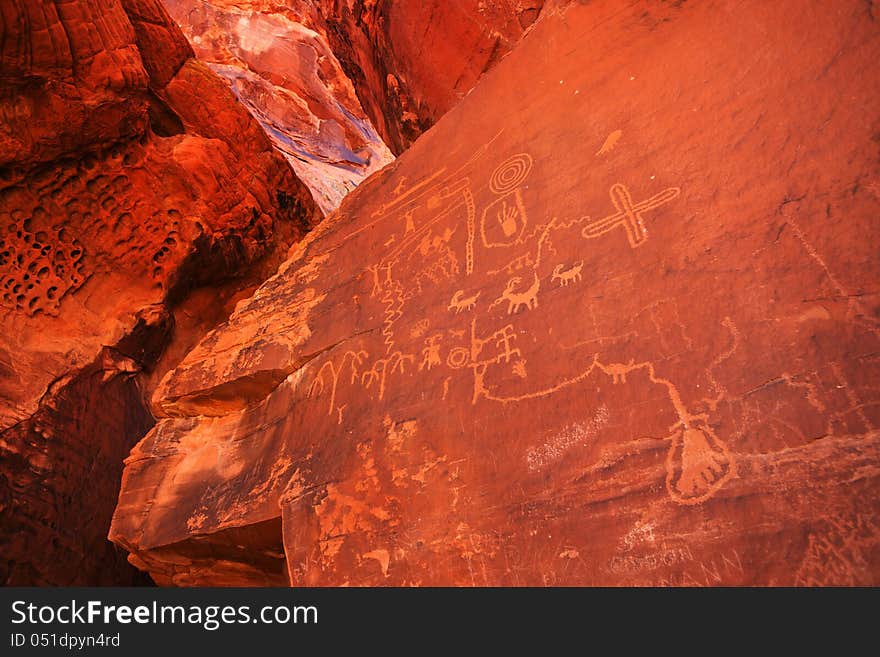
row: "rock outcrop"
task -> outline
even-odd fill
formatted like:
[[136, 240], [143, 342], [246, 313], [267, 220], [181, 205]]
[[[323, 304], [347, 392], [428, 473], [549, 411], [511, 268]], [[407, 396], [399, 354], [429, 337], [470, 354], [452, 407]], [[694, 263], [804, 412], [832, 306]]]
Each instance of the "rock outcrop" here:
[[170, 12], [183, 29], [200, 60], [229, 82], [234, 92], [263, 126], [277, 148], [285, 154], [300, 179], [307, 184], [325, 214], [337, 208], [343, 197], [368, 176], [392, 161], [391, 150], [399, 154], [471, 90], [482, 74], [505, 56], [539, 15], [544, 0], [525, 0], [515, 3], [496, 0], [366, 2], [362, 0], [291, 0], [281, 3], [264, 0], [166, 0]]
[[[212, 326], [227, 315], [238, 294], [270, 275], [292, 244], [319, 216], [309, 193], [224, 82], [194, 58], [188, 43], [158, 0], [57, 1], [25, 0], [0, 6], [0, 346], [0, 581], [6, 584], [124, 584], [137, 578], [121, 552], [106, 540], [125, 455], [154, 422], [144, 400], [158, 377]], [[209, 296], [193, 291], [204, 284], [212, 287]]]
[[469, 95], [390, 166], [348, 195], [341, 208], [300, 243], [282, 268], [161, 380], [153, 399], [160, 420], [128, 457], [110, 537], [161, 584], [417, 585], [667, 584], [880, 584], [880, 317], [877, 213], [880, 205], [880, 79], [864, 74], [880, 57], [880, 38], [870, 2], [711, 0], [699, 3], [598, 0], [547, 13]]
[[295, 0], [294, 4], [303, 14], [312, 16], [315, 28], [325, 34], [334, 53], [353, 82], [362, 105], [383, 139], [395, 154], [401, 154], [422, 133], [459, 102], [474, 86], [481, 76], [507, 54], [539, 16], [545, 0], [459, 0], [455, 2], [440, 0]]
[[325, 214], [336, 209], [344, 196], [366, 177], [389, 163], [394, 158], [363, 111], [350, 81], [321, 33], [315, 31], [316, 9], [309, 2], [301, 9], [289, 8], [279, 9], [277, 3], [258, 0], [245, 2], [225, 0], [194, 2], [190, 0], [167, 0], [168, 10], [185, 32], [199, 59], [229, 83], [235, 94], [261, 123], [277, 148], [286, 156], [297, 175], [311, 190], [316, 202]]

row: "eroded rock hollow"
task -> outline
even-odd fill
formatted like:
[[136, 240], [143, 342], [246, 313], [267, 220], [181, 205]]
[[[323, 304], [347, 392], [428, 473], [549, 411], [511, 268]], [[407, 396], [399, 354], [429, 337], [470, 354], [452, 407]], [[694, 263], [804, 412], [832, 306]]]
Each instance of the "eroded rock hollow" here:
[[[105, 14], [52, 14], [55, 3], [24, 3], [0, 16], [32, 39], [3, 41], [3, 286], [3, 552], [6, 582], [75, 583], [69, 567], [48, 568], [47, 549], [94, 570], [111, 561], [124, 577], [123, 556], [160, 585], [874, 585], [880, 583], [880, 258], [880, 76], [880, 31], [873, 3], [805, 1], [426, 3], [330, 2], [169, 4], [191, 40], [201, 39], [209, 65], [197, 61], [159, 3], [121, 1]], [[363, 179], [335, 211], [312, 201], [322, 169], [313, 165], [299, 180], [262, 129], [284, 114], [284, 132], [301, 146], [309, 125], [337, 125], [333, 141], [313, 136], [306, 160], [320, 161], [331, 144], [387, 145], [399, 158]], [[72, 53], [36, 58], [56, 21], [100, 39], [72, 66]], [[297, 76], [283, 76], [273, 46], [309, 54]], [[274, 103], [289, 94], [314, 101], [302, 115]], [[367, 118], [379, 140], [348, 130]], [[249, 31], [266, 20], [285, 29]]]
[[29, 0], [0, 7], [0, 251], [0, 495], [0, 580], [7, 584], [125, 584], [138, 576], [106, 538], [119, 486], [122, 459], [154, 422], [146, 402], [154, 377], [229, 312], [229, 301], [273, 271], [291, 243], [320, 217], [307, 188], [294, 175], [257, 124], [218, 77], [194, 58], [185, 38], [157, 0], [73, 1]]

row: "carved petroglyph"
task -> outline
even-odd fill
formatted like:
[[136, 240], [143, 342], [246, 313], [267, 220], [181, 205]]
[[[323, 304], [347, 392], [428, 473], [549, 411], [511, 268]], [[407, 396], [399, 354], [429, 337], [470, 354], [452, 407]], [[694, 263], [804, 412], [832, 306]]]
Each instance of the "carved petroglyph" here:
[[404, 301], [403, 290], [400, 284], [390, 278], [390, 271], [389, 277], [385, 284], [381, 300], [384, 307], [382, 327], [382, 333], [386, 350], [386, 354], [391, 352], [394, 346], [394, 324], [403, 314]]
[[447, 308], [449, 310], [454, 310], [456, 314], [464, 310], [473, 310], [481, 293], [479, 291], [475, 294], [468, 297], [464, 297], [464, 290], [457, 290], [454, 294]]
[[424, 335], [427, 331], [430, 326], [430, 321], [426, 318], [414, 323], [410, 331], [410, 337], [415, 339], [420, 337]]
[[702, 503], [713, 495], [733, 474], [733, 465], [732, 458], [725, 443], [721, 441], [704, 421], [692, 417], [690, 425], [682, 423], [679, 430], [671, 435], [672, 445], [668, 453], [666, 465], [667, 471], [666, 485], [671, 497], [678, 503], [690, 505]]
[[510, 274], [525, 269], [531, 270], [535, 268], [535, 263], [531, 253], [528, 252], [513, 259], [500, 268], [487, 271], [487, 276], [493, 276], [503, 272], [503, 273]]
[[552, 272], [551, 281], [559, 280], [559, 285], [563, 287], [568, 285], [573, 282], [577, 282], [581, 280], [582, 276], [581, 272], [584, 264], [584, 260], [581, 260], [566, 270], [564, 263], [557, 265]]
[[480, 232], [483, 246], [490, 248], [509, 246], [516, 243], [520, 243], [527, 224], [527, 217], [521, 191], [516, 190], [491, 203], [484, 210], [480, 224]]
[[717, 492], [735, 473], [733, 458], [726, 444], [717, 437], [704, 416], [691, 414], [684, 405], [677, 387], [670, 381], [657, 376], [652, 362], [604, 365], [597, 360], [594, 365], [611, 377], [614, 382], [625, 383], [627, 375], [633, 371], [646, 370], [651, 382], [664, 386], [679, 420], [671, 429], [672, 433], [666, 438], [672, 441], [666, 460], [666, 485], [671, 498], [679, 504], [692, 505], [704, 502]]
[[517, 312], [523, 307], [530, 311], [538, 307], [538, 295], [540, 288], [540, 280], [536, 271], [534, 274], [534, 281], [528, 289], [520, 292], [514, 292], [514, 289], [518, 287], [521, 283], [521, 277], [514, 277], [510, 279], [500, 297], [493, 302], [492, 307], [504, 301], [508, 302], [508, 307], [507, 314], [513, 314]]
[[532, 167], [533, 161], [531, 156], [527, 153], [519, 153], [509, 157], [496, 168], [491, 175], [489, 182], [489, 187], [492, 192], [497, 195], [504, 195], [516, 189], [526, 178]]
[[[549, 387], [518, 395], [504, 396], [487, 387], [486, 376], [490, 366], [509, 361], [511, 353], [510, 342], [515, 336], [511, 326], [504, 334], [504, 341], [499, 340], [497, 332], [486, 338], [477, 337], [475, 320], [471, 327], [471, 351], [460, 355], [459, 367], [469, 366], [474, 374], [473, 404], [482, 399], [504, 403], [511, 403], [550, 396], [563, 389], [579, 383], [598, 372], [609, 376], [614, 384], [625, 384], [627, 375], [636, 372], [645, 372], [652, 383], [663, 386], [679, 420], [664, 439], [671, 441], [665, 462], [667, 491], [676, 504], [691, 505], [703, 503], [711, 497], [735, 474], [734, 459], [725, 442], [720, 439], [708, 424], [705, 416], [689, 412], [682, 400], [678, 389], [671, 381], [657, 376], [652, 362], [602, 363], [596, 354], [587, 368], [579, 374]], [[491, 342], [505, 351], [483, 356], [484, 347]]]
[[[473, 378], [472, 403], [487, 401], [504, 404], [545, 398], [597, 376], [606, 376], [615, 384], [625, 384], [628, 375], [639, 372], [664, 390], [679, 421], [658, 439], [668, 441], [665, 486], [670, 499], [679, 504], [695, 506], [711, 498], [735, 473], [733, 458], [725, 443], [715, 433], [706, 416], [689, 411], [673, 383], [655, 373], [654, 361], [605, 362], [596, 352], [577, 373], [533, 385], [522, 349], [544, 338], [536, 334], [521, 342], [525, 329], [509, 323], [498, 329], [500, 311], [491, 311], [506, 300], [506, 315], [541, 321], [538, 309], [542, 278], [561, 288], [582, 282], [585, 260], [570, 256], [571, 233], [593, 240], [622, 226], [630, 246], [636, 248], [646, 241], [645, 215], [680, 196], [680, 189], [673, 186], [636, 203], [625, 185], [616, 182], [608, 191], [615, 212], [596, 221], [587, 216], [567, 220], [548, 216], [544, 224], [530, 224], [526, 203], [526, 181], [534, 162], [527, 152], [505, 158], [494, 170], [487, 185], [491, 197], [460, 169], [453, 173], [438, 172], [376, 212], [376, 221], [394, 220], [402, 236], [387, 247], [380, 263], [367, 268], [372, 275], [372, 297], [381, 303], [385, 355], [360, 375], [362, 385], [383, 400], [392, 373], [405, 374], [407, 364], [419, 373], [449, 369], [454, 376], [442, 377], [442, 399], [447, 399], [460, 370], [470, 370]], [[452, 325], [427, 334], [427, 325], [394, 335], [400, 316], [422, 306], [409, 300], [420, 294], [443, 295]], [[592, 419], [586, 419], [526, 457], [530, 469], [544, 467], [577, 442], [572, 436], [596, 432], [607, 419], [608, 409], [603, 405]], [[503, 290], [490, 304], [478, 302], [487, 281], [476, 283], [470, 277], [478, 266], [488, 276], [508, 274]], [[465, 310], [471, 317], [469, 342], [456, 318]], [[622, 134], [618, 131], [609, 135], [599, 154], [610, 153]], [[477, 334], [477, 315], [491, 317], [496, 326]], [[678, 346], [661, 341], [664, 352], [672, 352]], [[713, 380], [714, 392], [723, 397], [725, 389]], [[446, 296], [448, 281], [456, 281], [451, 298]], [[650, 315], [658, 327], [667, 317]], [[405, 277], [393, 275], [398, 268], [408, 273]], [[412, 341], [407, 345], [399, 344], [403, 336]], [[690, 347], [681, 325], [683, 343]], [[467, 226], [467, 235], [461, 235], [460, 226]], [[548, 336], [555, 326], [547, 322]], [[478, 209], [474, 189], [480, 193]]]
[[623, 184], [615, 183], [608, 193], [617, 212], [588, 224], [582, 230], [582, 237], [589, 239], [596, 238], [621, 225], [624, 229], [631, 246], [635, 248], [643, 244], [647, 239], [647, 233], [642, 214], [650, 210], [655, 209], [676, 198], [680, 193], [680, 188], [669, 188], [639, 203], [634, 203], [628, 190]]
[[483, 211], [480, 224], [480, 232], [483, 245], [489, 248], [509, 246], [520, 242], [528, 222], [524, 201], [519, 187], [528, 175], [532, 167], [532, 157], [526, 153], [519, 153], [508, 158], [493, 171], [489, 181], [489, 189], [499, 197], [488, 205]]
[[375, 383], [378, 391], [378, 399], [383, 399], [385, 394], [388, 375], [396, 373], [405, 373], [405, 363], [414, 363], [415, 357], [411, 354], [405, 354], [399, 351], [396, 351], [386, 358], [377, 359], [372, 367], [361, 374], [361, 381], [365, 389], [370, 389]]
[[443, 338], [442, 334], [436, 334], [425, 339], [425, 346], [422, 351], [423, 357], [422, 361], [419, 366], [419, 371], [426, 370], [430, 371], [434, 366], [442, 364], [442, 359], [440, 355], [440, 347], [439, 345]]
[[808, 255], [818, 264], [837, 293], [840, 300], [845, 299], [848, 307], [848, 314], [873, 333], [880, 334], [880, 320], [875, 315], [873, 309], [865, 305], [862, 295], [852, 293], [831, 269], [825, 260], [807, 238], [803, 230], [793, 215], [787, 213], [786, 218], [788, 224]]
[[616, 146], [623, 133], [622, 130], [618, 129], [610, 133], [607, 137], [599, 150], [596, 154], [597, 157], [611, 152]]
[[307, 397], [320, 396], [325, 390], [328, 385], [325, 379], [325, 373], [329, 373], [329, 398], [327, 415], [331, 415], [336, 408], [335, 403], [339, 377], [348, 364], [350, 371], [350, 383], [357, 381], [361, 375], [358, 368], [368, 356], [367, 352], [362, 350], [356, 351], [349, 350], [344, 353], [337, 366], [332, 359], [325, 362], [317, 372], [308, 390]]
[[381, 294], [383, 287], [392, 282], [391, 275], [391, 265], [386, 263], [381, 263], [368, 266], [367, 269], [370, 273], [372, 277], [372, 286], [370, 296], [374, 297]]
[[710, 384], [717, 394], [717, 398], [710, 401], [710, 407], [714, 409], [720, 399], [727, 395], [727, 390], [721, 383], [717, 381], [713, 372], [716, 367], [730, 358], [737, 351], [739, 344], [739, 331], [732, 321], [730, 317], [724, 317], [721, 324], [729, 331], [731, 338], [731, 342], [728, 348], [723, 352], [714, 358], [706, 370], [706, 376]]
[[690, 563], [684, 562], [685, 568], [648, 584], [653, 586], [664, 587], [696, 587], [726, 585], [731, 585], [742, 583], [746, 571], [739, 554], [736, 548], [703, 558], [703, 560], [689, 559]]
[[855, 413], [863, 425], [866, 431], [874, 431], [875, 427], [864, 411], [865, 405], [859, 398], [846, 378], [840, 365], [836, 362], [829, 363], [838, 384], [838, 388], [844, 391], [851, 407], [845, 411]]
[[443, 382], [443, 390], [441, 399], [446, 400], [449, 390], [449, 385], [452, 377], [446, 377]]
[[655, 523], [650, 522], [638, 522], [622, 537], [619, 549], [625, 552], [629, 552], [641, 546], [646, 545], [654, 546], [657, 540], [655, 533]]

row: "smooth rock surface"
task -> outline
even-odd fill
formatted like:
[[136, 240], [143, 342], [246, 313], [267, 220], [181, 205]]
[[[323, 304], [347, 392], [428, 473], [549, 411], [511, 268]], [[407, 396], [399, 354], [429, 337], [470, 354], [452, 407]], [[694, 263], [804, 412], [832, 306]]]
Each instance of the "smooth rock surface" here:
[[332, 50], [353, 83], [361, 103], [382, 138], [395, 154], [401, 154], [426, 130], [470, 92], [481, 76], [507, 54], [539, 16], [545, 3], [541, 0], [396, 0], [392, 2], [371, 0], [294, 0], [292, 4], [305, 15], [311, 5], [315, 28], [325, 34]]
[[880, 325], [877, 212], [880, 208], [880, 79], [866, 73], [880, 58], [880, 35], [870, 2], [715, 0], [698, 3], [600, 0], [547, 14], [478, 87], [390, 167], [348, 196], [340, 209], [300, 243], [286, 265], [166, 375], [154, 394], [154, 412], [165, 416], [129, 456], [110, 536], [159, 582], [173, 584], [414, 585], [771, 585], [880, 583]]

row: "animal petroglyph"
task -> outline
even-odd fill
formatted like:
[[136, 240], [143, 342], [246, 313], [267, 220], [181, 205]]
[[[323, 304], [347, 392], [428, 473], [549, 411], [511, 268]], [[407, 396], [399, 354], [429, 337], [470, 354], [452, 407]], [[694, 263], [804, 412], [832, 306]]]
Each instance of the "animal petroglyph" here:
[[645, 212], [655, 209], [676, 198], [680, 193], [680, 188], [669, 188], [639, 203], [633, 203], [630, 193], [625, 186], [616, 182], [610, 189], [609, 194], [617, 212], [590, 223], [582, 229], [582, 237], [589, 239], [596, 238], [620, 226], [624, 228], [631, 246], [635, 248], [643, 244], [647, 239], [647, 233], [642, 216]]
[[447, 310], [455, 310], [456, 314], [464, 310], [473, 310], [481, 293], [480, 292], [468, 297], [463, 296], [463, 290], [457, 290], [454, 294], [448, 306]]
[[[489, 367], [509, 360], [511, 351], [510, 342], [515, 337], [510, 324], [503, 333], [504, 341], [499, 340], [499, 331], [486, 338], [477, 337], [475, 320], [471, 326], [471, 349], [460, 356], [472, 370], [474, 377], [473, 403], [485, 399], [506, 404], [550, 396], [568, 387], [582, 382], [597, 372], [609, 376], [614, 384], [625, 384], [629, 374], [641, 371], [646, 373], [651, 383], [663, 386], [679, 420], [664, 439], [671, 441], [665, 462], [667, 491], [675, 502], [684, 505], [699, 504], [709, 499], [735, 474], [734, 459], [725, 442], [720, 439], [709, 425], [705, 416], [691, 413], [685, 405], [676, 386], [672, 382], [657, 375], [652, 362], [602, 363], [596, 353], [587, 368], [580, 373], [549, 387], [518, 395], [504, 396], [486, 386], [486, 377]], [[482, 354], [485, 345], [493, 341], [506, 352], [487, 357]]]
[[521, 283], [521, 277], [514, 277], [510, 279], [500, 297], [493, 302], [493, 306], [506, 300], [509, 304], [507, 314], [514, 314], [524, 307], [529, 310], [537, 308], [538, 304], [538, 295], [540, 288], [540, 280], [536, 271], [534, 274], [534, 281], [529, 288], [521, 292], [514, 292], [514, 289], [518, 287]]
[[616, 146], [623, 133], [622, 130], [618, 129], [609, 134], [599, 150], [596, 154], [597, 157], [611, 152]]
[[566, 286], [573, 282], [577, 282], [581, 280], [582, 276], [581, 272], [585, 261], [582, 260], [566, 270], [564, 264], [557, 265], [552, 272], [551, 281], [559, 281], [560, 286]]
[[[477, 336], [475, 315], [470, 316], [470, 341], [452, 325], [444, 333], [408, 332], [417, 342], [407, 347], [397, 344], [393, 332], [402, 313], [421, 306], [408, 303], [413, 296], [445, 285], [448, 280], [462, 279], [447, 305], [451, 322], [464, 311], [477, 311], [482, 291], [466, 278], [475, 272], [475, 255], [490, 276], [506, 273], [507, 281], [499, 296], [486, 306], [490, 310], [506, 301], [506, 315], [528, 314], [538, 308], [542, 277], [550, 276], [550, 282], [564, 288], [582, 281], [585, 262], [576, 257], [560, 263], [558, 255], [566, 245], [567, 230], [579, 231], [584, 239], [593, 239], [622, 227], [632, 249], [647, 241], [644, 215], [679, 197], [680, 189], [673, 186], [636, 203], [625, 185], [615, 182], [608, 191], [615, 212], [595, 221], [589, 216], [568, 220], [548, 216], [545, 223], [530, 226], [523, 194], [533, 163], [530, 154], [518, 153], [507, 158], [492, 171], [487, 187], [492, 196], [477, 215], [476, 198], [485, 198], [485, 191], [460, 170], [442, 180], [435, 177], [409, 190], [406, 200], [395, 199], [392, 211], [376, 220], [396, 217], [405, 234], [389, 247], [380, 264], [372, 267], [374, 298], [383, 305], [383, 332], [386, 355], [361, 374], [361, 383], [381, 400], [386, 393], [389, 374], [404, 373], [407, 363], [418, 363], [417, 372], [471, 370], [473, 378], [472, 404], [485, 400], [504, 404], [547, 397], [597, 376], [608, 376], [614, 384], [625, 384], [628, 375], [639, 372], [653, 384], [663, 387], [679, 421], [657, 438], [668, 441], [665, 484], [670, 499], [681, 505], [698, 505], [713, 496], [735, 474], [734, 457], [703, 416], [688, 411], [674, 383], [656, 375], [653, 362], [603, 362], [597, 352], [581, 371], [535, 386], [526, 365], [517, 336], [525, 330], [510, 323]], [[415, 262], [416, 274], [408, 270], [408, 287], [403, 289], [390, 270]], [[619, 129], [609, 135], [599, 154], [610, 153], [621, 136]], [[549, 452], [534, 453], [528, 467], [549, 461]], [[444, 400], [456, 375], [441, 379]], [[455, 237], [455, 228], [467, 225], [467, 235]], [[457, 263], [463, 248], [465, 265], [460, 272]], [[564, 435], [556, 447], [563, 450], [569, 446]], [[517, 395], [505, 387], [513, 385]]]

